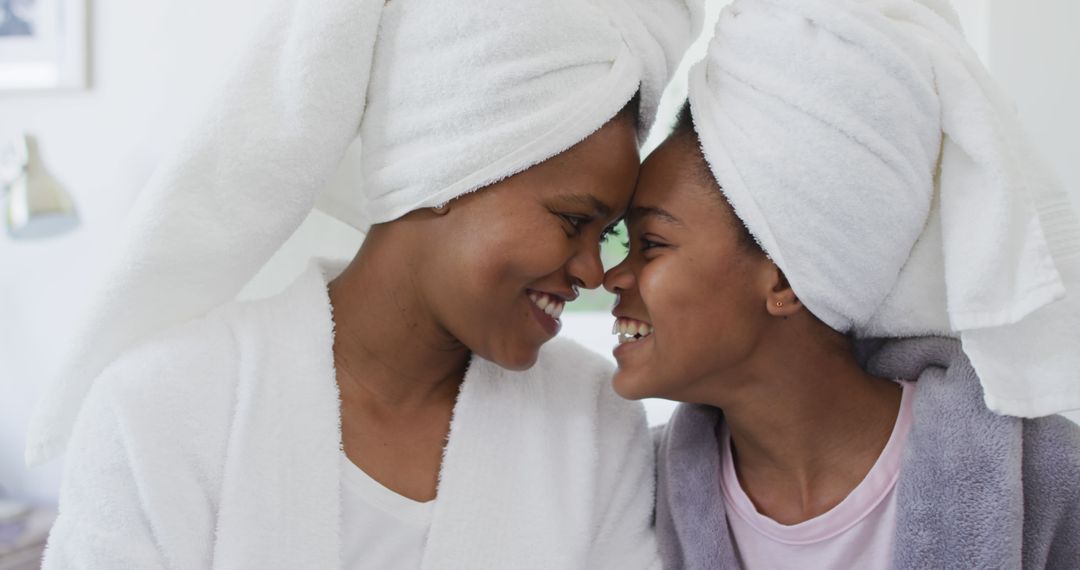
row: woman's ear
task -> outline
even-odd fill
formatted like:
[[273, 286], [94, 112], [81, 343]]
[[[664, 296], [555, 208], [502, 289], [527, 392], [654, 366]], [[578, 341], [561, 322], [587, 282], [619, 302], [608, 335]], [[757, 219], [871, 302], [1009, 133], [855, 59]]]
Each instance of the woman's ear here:
[[775, 264], [769, 263], [772, 267], [771, 278], [771, 286], [769, 292], [766, 296], [766, 309], [771, 316], [787, 318], [794, 315], [803, 309], [803, 305], [795, 294], [783, 272]]

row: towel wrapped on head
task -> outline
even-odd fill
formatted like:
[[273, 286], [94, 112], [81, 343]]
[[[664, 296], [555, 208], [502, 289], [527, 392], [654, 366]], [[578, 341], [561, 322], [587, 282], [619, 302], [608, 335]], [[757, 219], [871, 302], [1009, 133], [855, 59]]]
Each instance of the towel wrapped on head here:
[[1014, 111], [964, 39], [955, 13], [945, 0], [738, 0], [722, 13], [706, 58], [691, 71], [689, 96], [695, 127], [710, 168], [739, 217], [782, 271], [805, 306], [832, 329], [861, 336], [894, 337], [940, 335], [959, 337], [981, 380], [987, 405], [1000, 413], [1032, 417], [1080, 407], [1080, 225], [1059, 182], [1036, 157]]
[[[41, 402], [31, 423], [26, 459], [33, 465], [61, 452], [86, 394], [100, 370], [138, 339], [196, 316], [230, 300], [286, 240], [315, 205], [361, 230], [489, 185], [565, 151], [602, 127], [639, 92], [641, 133], [651, 126], [659, 96], [691, 40], [702, 9], [695, 0], [340, 0], [301, 3], [276, 0], [237, 72], [207, 115], [156, 172], [133, 209], [124, 236], [92, 294], [89, 311], [73, 331], [74, 349]], [[359, 162], [341, 161], [358, 138]], [[332, 177], [339, 168], [349, 169], [348, 175]]]

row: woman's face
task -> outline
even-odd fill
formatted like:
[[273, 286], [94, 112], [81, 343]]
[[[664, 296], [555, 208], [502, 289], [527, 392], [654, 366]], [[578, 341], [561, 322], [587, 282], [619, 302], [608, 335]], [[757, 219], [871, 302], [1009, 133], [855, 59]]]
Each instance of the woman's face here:
[[634, 188], [640, 162], [632, 120], [617, 118], [568, 151], [489, 187], [454, 200], [444, 215], [432, 220], [427, 258], [423, 272], [425, 297], [440, 325], [475, 354], [510, 369], [527, 369], [535, 363], [540, 347], [558, 333], [563, 306], [576, 298], [578, 289], [600, 287], [604, 274], [600, 256], [600, 242], [624, 212]]
[[770, 289], [776, 284], [777, 270], [765, 255], [748, 247], [741, 224], [710, 178], [693, 136], [678, 135], [665, 142], [643, 163], [635, 194], [626, 216], [630, 245], [629, 257], [606, 274], [604, 286], [619, 296], [614, 310], [620, 343], [614, 352], [619, 366], [613, 382], [616, 391], [625, 398], [661, 397], [684, 401], [703, 401], [706, 381], [734, 374], [756, 357], [759, 337], [771, 318], [768, 308]]

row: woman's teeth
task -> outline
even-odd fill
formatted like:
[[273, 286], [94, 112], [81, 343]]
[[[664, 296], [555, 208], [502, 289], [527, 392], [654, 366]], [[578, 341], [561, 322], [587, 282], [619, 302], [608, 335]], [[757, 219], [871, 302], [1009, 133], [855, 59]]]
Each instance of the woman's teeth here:
[[613, 325], [612, 334], [617, 334], [618, 343], [622, 344], [631, 342], [635, 342], [652, 334], [653, 328], [650, 324], [633, 319], [625, 318], [618, 318]]
[[555, 319], [559, 319], [565, 307], [565, 301], [560, 298], [549, 295], [545, 293], [535, 292], [530, 292], [529, 297], [534, 304], [548, 315]]

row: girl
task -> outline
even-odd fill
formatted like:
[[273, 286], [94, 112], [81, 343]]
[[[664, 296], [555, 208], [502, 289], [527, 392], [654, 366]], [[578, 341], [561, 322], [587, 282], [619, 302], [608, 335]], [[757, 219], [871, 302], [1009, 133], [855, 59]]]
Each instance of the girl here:
[[1077, 227], [1064, 194], [1044, 178], [1026, 148], [1012, 115], [955, 29], [955, 16], [944, 3], [915, 1], [747, 0], [734, 3], [722, 16], [706, 60], [692, 71], [689, 102], [673, 135], [645, 161], [627, 217], [631, 240], [629, 257], [606, 275], [605, 286], [618, 294], [615, 390], [627, 398], [662, 397], [684, 402], [658, 437], [657, 533], [665, 568], [1074, 568], [1080, 564], [1080, 428], [1052, 412], [1078, 406]]
[[[638, 168], [637, 137], [651, 120], [661, 90], [690, 36], [688, 9], [674, 2], [332, 0], [313, 3], [280, 2], [214, 113], [161, 171], [144, 194], [66, 375], [43, 403], [29, 448], [32, 460], [56, 454], [75, 421], [56, 525], [50, 539], [45, 568], [641, 568], [657, 564], [651, 521], [652, 454], [641, 408], [622, 402], [609, 390], [604, 363], [575, 344], [554, 342], [564, 304], [603, 279], [597, 244], [628, 203]], [[368, 232], [363, 246], [348, 266], [317, 262], [284, 293], [266, 300], [215, 307], [228, 301], [297, 226], [356, 137], [361, 142], [359, 176], [319, 197], [322, 208]]]

